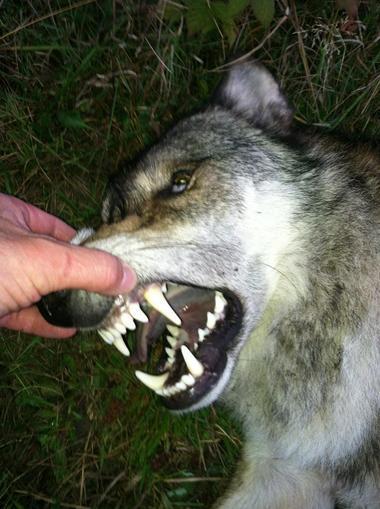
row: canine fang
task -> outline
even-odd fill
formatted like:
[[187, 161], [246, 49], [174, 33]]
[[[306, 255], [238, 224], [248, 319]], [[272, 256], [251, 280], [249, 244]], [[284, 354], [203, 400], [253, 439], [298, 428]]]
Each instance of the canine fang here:
[[135, 373], [136, 377], [145, 385], [149, 388], [155, 391], [159, 390], [163, 388], [165, 383], [169, 376], [169, 373], [167, 372], [160, 375], [151, 375], [138, 370]]
[[187, 347], [186, 345], [182, 345], [181, 347], [181, 351], [185, 362], [189, 371], [195, 378], [199, 377], [203, 374], [204, 370], [203, 366], [195, 357]]
[[148, 303], [162, 314], [178, 326], [182, 325], [181, 324], [181, 320], [172, 308], [165, 298], [159, 285], [150, 285], [144, 293], [144, 297]]

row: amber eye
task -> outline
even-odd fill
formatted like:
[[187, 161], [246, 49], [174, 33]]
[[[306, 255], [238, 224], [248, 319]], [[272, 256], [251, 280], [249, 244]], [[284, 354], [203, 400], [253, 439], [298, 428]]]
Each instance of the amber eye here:
[[191, 173], [187, 170], [179, 170], [173, 175], [171, 192], [175, 194], [179, 194], [184, 192], [187, 189], [190, 182], [191, 177]]

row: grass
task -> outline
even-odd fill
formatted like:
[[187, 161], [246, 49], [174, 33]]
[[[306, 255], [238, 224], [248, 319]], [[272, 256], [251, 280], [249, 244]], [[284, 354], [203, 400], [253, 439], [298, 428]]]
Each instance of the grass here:
[[[77, 227], [98, 223], [101, 196], [107, 179], [122, 160], [129, 158], [157, 137], [178, 118], [204, 103], [221, 75], [217, 70], [230, 55], [251, 52], [275, 73], [294, 104], [297, 121], [378, 139], [380, 131], [380, 54], [379, 33], [380, 5], [375, 1], [361, 2], [361, 28], [354, 34], [343, 34], [340, 29], [345, 14], [337, 11], [332, 1], [290, 2], [292, 16], [280, 24], [286, 2], [277, 2], [275, 18], [267, 31], [260, 26], [248, 6], [235, 20], [234, 34], [225, 34], [216, 28], [206, 33], [188, 31], [185, 8], [181, 2], [84, 1], [54, 0], [49, 1], [2, 2], [0, 13], [0, 188], [56, 214]], [[123, 357], [92, 334], [81, 334], [69, 341], [45, 340], [2, 330], [0, 356], [0, 407], [2, 430], [0, 441], [0, 506], [13, 509], [49, 507], [60, 508], [208, 508], [226, 486], [239, 456], [241, 442], [239, 428], [219, 405], [182, 418], [170, 416], [150, 393], [138, 383]]]

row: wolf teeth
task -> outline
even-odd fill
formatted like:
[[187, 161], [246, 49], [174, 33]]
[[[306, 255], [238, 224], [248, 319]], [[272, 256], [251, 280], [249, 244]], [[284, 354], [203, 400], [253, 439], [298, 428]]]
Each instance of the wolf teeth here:
[[123, 323], [119, 322], [115, 322], [114, 324], [113, 322], [113, 327], [119, 332], [122, 334], [126, 334], [126, 328]]
[[169, 397], [184, 391], [195, 384], [195, 378], [190, 374], [186, 374], [182, 376], [180, 380], [173, 385], [169, 386], [164, 386], [170, 373], [166, 372], [161, 375], [156, 376], [145, 373], [140, 371], [136, 371], [135, 373], [138, 379], [145, 385], [149, 388], [153, 390], [159, 395], [165, 397]]
[[174, 310], [172, 308], [164, 296], [161, 289], [159, 285], [155, 284], [149, 286], [147, 290], [145, 291], [144, 296], [148, 303], [176, 325], [179, 326], [181, 325], [181, 320]]
[[186, 345], [182, 345], [181, 348], [182, 355], [186, 365], [191, 375], [192, 375], [196, 378], [201, 376], [203, 374], [204, 370], [203, 366], [196, 358], [189, 349], [188, 349]]
[[125, 302], [124, 298], [122, 294], [119, 294], [116, 298], [114, 302], [115, 305], [120, 307], [124, 305], [125, 303]]
[[113, 343], [113, 344], [122, 354], [126, 356], [130, 356], [130, 353], [128, 348], [125, 343], [121, 337], [118, 337]]
[[227, 304], [227, 302], [222, 293], [218, 291], [216, 291], [215, 296], [215, 302], [214, 313], [217, 314], [221, 314], [224, 310]]
[[167, 325], [167, 327], [166, 327], [170, 333], [174, 338], [177, 338], [179, 336], [180, 332], [180, 328], [176, 326], [172, 325]]
[[169, 397], [180, 392], [183, 392], [193, 385], [194, 385], [195, 381], [194, 377], [189, 374], [182, 376], [180, 380], [173, 385], [168, 387], [161, 388], [156, 390], [156, 393], [160, 395], [160, 396]]
[[186, 375], [182, 375], [181, 380], [187, 385], [185, 386], [190, 386], [194, 385], [195, 382], [195, 378], [190, 374], [184, 374]]
[[[98, 332], [105, 342], [112, 344], [116, 342], [115, 347], [119, 349], [124, 355], [131, 355], [121, 336], [127, 333], [127, 329], [135, 331], [136, 327], [134, 320], [144, 323], [149, 323], [149, 318], [142, 309], [139, 302], [135, 301], [125, 300], [124, 296], [120, 294], [115, 298], [115, 304], [119, 309], [119, 318], [114, 321], [110, 326], [105, 329], [99, 329]], [[144, 297], [149, 304], [176, 325], [167, 324], [167, 329], [171, 335], [166, 337], [170, 347], [165, 349], [168, 356], [167, 361], [168, 365], [174, 364], [175, 351], [181, 343], [187, 341], [181, 335], [181, 319], [162, 293], [167, 291], [167, 286], [165, 283], [161, 284], [152, 284], [145, 288]], [[214, 312], [207, 312], [207, 320], [206, 327], [202, 329], [198, 328], [198, 341], [202, 343], [215, 326], [218, 320], [224, 317], [224, 311], [228, 303], [224, 296], [221, 292], [215, 291], [215, 299]], [[204, 369], [202, 365], [185, 345], [182, 345], [181, 349], [184, 360], [189, 369], [191, 376], [200, 377], [203, 373]], [[198, 343], [194, 341], [193, 348], [196, 352], [198, 348]], [[183, 341], [179, 341], [180, 335]]]
[[172, 308], [166, 299], [163, 294], [160, 286], [156, 284], [152, 284], [145, 290], [144, 297], [150, 305], [175, 324], [175, 325], [180, 326], [181, 324], [181, 320], [174, 310]]
[[130, 314], [134, 319], [143, 323], [148, 323], [149, 320], [148, 317], [141, 308], [139, 303], [137, 302], [131, 302], [128, 306], [128, 310]]
[[107, 328], [107, 330], [113, 337], [114, 341], [122, 337], [121, 336], [120, 332], [113, 326], [111, 326]]
[[169, 344], [172, 348], [175, 348], [177, 344], [177, 342], [178, 342], [176, 338], [169, 336], [167, 336], [167, 340]]
[[216, 316], [212, 313], [211, 312], [207, 312], [207, 321], [206, 325], [208, 329], [213, 329], [215, 326], [217, 320]]
[[99, 329], [97, 332], [107, 344], [113, 344], [114, 340], [114, 338], [112, 334], [107, 330], [103, 329]]
[[208, 329], [200, 329], [199, 327], [198, 332], [198, 338], [201, 343], [205, 338], [208, 335], [209, 331]]
[[173, 348], [166, 347], [165, 350], [169, 358], [174, 358], [175, 354], [175, 350], [171, 349]]
[[165, 364], [165, 369], [170, 369], [171, 365], [172, 367], [175, 361], [175, 358], [173, 357], [168, 357]]
[[135, 373], [136, 377], [145, 385], [149, 388], [157, 392], [159, 390], [163, 389], [165, 383], [169, 376], [168, 371], [160, 375], [151, 375], [138, 370]]
[[187, 389], [187, 386], [182, 380], [180, 381], [175, 384], [175, 387], [179, 392]]
[[121, 312], [120, 319], [123, 325], [125, 325], [125, 327], [131, 330], [135, 330], [136, 328], [136, 326], [132, 317], [127, 311]]

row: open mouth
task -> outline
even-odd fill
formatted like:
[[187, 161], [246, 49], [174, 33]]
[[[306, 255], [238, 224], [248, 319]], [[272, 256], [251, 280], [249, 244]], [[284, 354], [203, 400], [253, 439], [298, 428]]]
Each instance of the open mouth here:
[[[239, 299], [229, 291], [213, 290], [168, 282], [164, 284], [155, 283], [138, 289], [125, 297], [121, 295], [117, 297], [111, 311], [98, 332], [107, 343], [112, 344], [135, 363], [149, 361], [155, 374], [150, 374], [137, 370], [136, 375], [139, 380], [162, 397], [166, 406], [174, 410], [184, 410], [195, 406], [213, 390], [221, 379], [226, 367], [228, 351], [234, 347], [236, 337], [241, 327], [242, 317], [242, 309]], [[122, 336], [129, 330], [136, 330], [136, 325], [137, 321], [136, 340], [135, 347], [131, 353]]]

